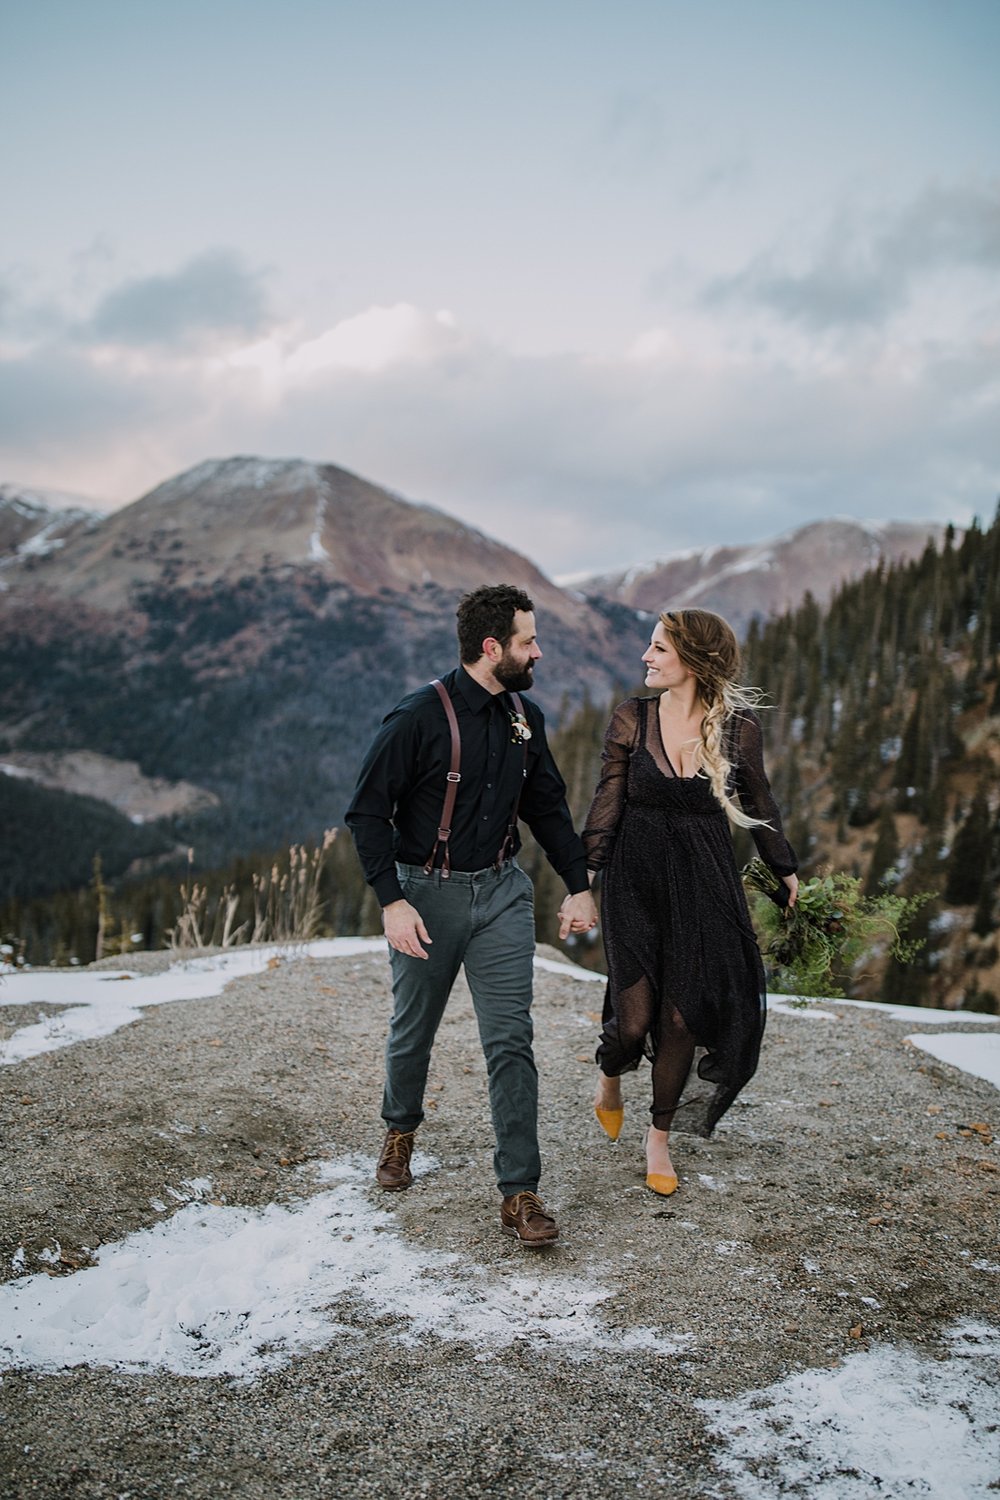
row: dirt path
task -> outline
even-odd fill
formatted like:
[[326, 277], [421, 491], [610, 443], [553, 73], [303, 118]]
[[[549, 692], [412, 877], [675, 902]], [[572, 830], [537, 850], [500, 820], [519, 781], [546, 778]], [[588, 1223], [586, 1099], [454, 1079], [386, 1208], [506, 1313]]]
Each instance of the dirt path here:
[[[383, 956], [280, 962], [208, 999], [161, 1006], [114, 1034], [0, 1069], [2, 1266], [12, 1284], [51, 1270], [53, 1285], [86, 1287], [94, 1251], [170, 1219], [184, 1197], [229, 1210], [330, 1204], [333, 1183], [353, 1227], [339, 1236], [357, 1279], [327, 1299], [337, 1332], [252, 1378], [78, 1366], [60, 1373], [7, 1372], [0, 1382], [2, 1496], [147, 1497], [463, 1496], [578, 1497], [828, 1493], [749, 1460], [742, 1480], [705, 1406], [887, 1346], [946, 1364], [956, 1322], [999, 1323], [1000, 1095], [992, 1086], [933, 1060], [904, 1040], [916, 1027], [878, 1012], [828, 1005], [836, 1019], [772, 1015], [759, 1075], [711, 1142], [677, 1136], [680, 1192], [662, 1201], [643, 1189], [641, 1144], [649, 1074], [626, 1079], [626, 1129], [615, 1147], [603, 1139], [589, 1110], [599, 985], [539, 970], [535, 1013], [546, 1203], [558, 1213], [563, 1239], [554, 1251], [526, 1253], [499, 1232], [484, 1071], [467, 992], [456, 990], [435, 1048], [428, 1117], [419, 1137], [424, 1168], [410, 1192], [390, 1197], [367, 1184], [381, 1129], [377, 1116], [381, 1054], [390, 998]], [[25, 1020], [0, 998], [5, 1035]], [[233, 1279], [247, 1268], [233, 1239]]]

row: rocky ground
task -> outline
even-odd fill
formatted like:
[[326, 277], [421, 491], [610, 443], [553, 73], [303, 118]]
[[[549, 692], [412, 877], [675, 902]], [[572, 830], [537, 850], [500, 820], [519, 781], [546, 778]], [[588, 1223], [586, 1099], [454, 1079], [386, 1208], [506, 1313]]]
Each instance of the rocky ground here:
[[[835, 1366], [857, 1351], [886, 1343], [943, 1359], [945, 1330], [958, 1318], [997, 1323], [997, 1278], [981, 1268], [999, 1260], [998, 1091], [905, 1043], [912, 1026], [880, 1012], [825, 1005], [837, 1019], [772, 1015], [759, 1074], [711, 1141], [676, 1136], [680, 1191], [668, 1201], [646, 1192], [641, 1177], [648, 1072], [626, 1079], [626, 1126], [616, 1146], [605, 1140], [590, 1112], [599, 985], [539, 970], [535, 1006], [545, 1198], [562, 1226], [559, 1247], [529, 1253], [499, 1232], [484, 1071], [468, 992], [458, 986], [438, 1037], [421, 1148], [432, 1160], [407, 1194], [370, 1193], [402, 1251], [448, 1252], [488, 1294], [539, 1300], [581, 1280], [602, 1288], [594, 1339], [569, 1343], [526, 1334], [505, 1343], [413, 1334], [410, 1321], [344, 1298], [336, 1338], [251, 1381], [81, 1366], [57, 1373], [5, 1372], [0, 1383], [0, 1493], [5, 1497], [251, 1497], [578, 1497], [739, 1495], [698, 1402], [758, 1390], [794, 1371]], [[9, 1281], [21, 1272], [82, 1277], [96, 1249], [163, 1220], [168, 1187], [208, 1179], [214, 1201], [251, 1208], [299, 1201], [324, 1189], [317, 1163], [377, 1152], [380, 1060], [390, 1000], [384, 956], [281, 960], [208, 999], [161, 1006], [116, 1033], [0, 1069], [0, 1116], [7, 1146], [0, 1171], [0, 1262]], [[0, 992], [0, 1036], [25, 1022]], [[760, 1494], [807, 1493], [760, 1474]], [[658, 1334], [646, 1345], [625, 1335], [643, 1327]]]

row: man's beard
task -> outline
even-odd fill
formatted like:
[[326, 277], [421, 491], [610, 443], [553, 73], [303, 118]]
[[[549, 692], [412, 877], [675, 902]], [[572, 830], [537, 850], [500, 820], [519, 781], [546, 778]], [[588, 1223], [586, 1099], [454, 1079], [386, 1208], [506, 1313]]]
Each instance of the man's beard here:
[[533, 663], [520, 664], [505, 650], [500, 661], [494, 669], [494, 676], [505, 690], [517, 692], [525, 691], [533, 687]]

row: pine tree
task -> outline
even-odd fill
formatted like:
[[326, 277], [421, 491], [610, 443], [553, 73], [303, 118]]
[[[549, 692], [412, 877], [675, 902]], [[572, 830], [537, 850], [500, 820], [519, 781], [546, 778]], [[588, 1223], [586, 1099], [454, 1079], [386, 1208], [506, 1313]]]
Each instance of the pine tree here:
[[888, 872], [896, 870], [898, 864], [900, 849], [895, 816], [890, 801], [885, 801], [882, 806], [877, 827], [876, 839], [864, 885], [865, 895], [876, 895], [883, 885], [883, 878]]
[[976, 903], [979, 899], [984, 873], [990, 871], [992, 846], [992, 827], [985, 786], [979, 785], [967, 814], [955, 837], [947, 863], [947, 879], [944, 894], [946, 902], [959, 905]]

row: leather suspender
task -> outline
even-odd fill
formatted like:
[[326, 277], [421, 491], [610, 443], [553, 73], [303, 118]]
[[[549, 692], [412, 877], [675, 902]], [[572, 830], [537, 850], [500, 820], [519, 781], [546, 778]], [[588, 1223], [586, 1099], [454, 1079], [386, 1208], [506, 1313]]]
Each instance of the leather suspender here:
[[450, 853], [448, 845], [458, 786], [460, 779], [461, 744], [459, 729], [453, 704], [441, 681], [435, 678], [431, 685], [435, 688], [440, 698], [448, 720], [451, 740], [450, 768], [446, 778], [446, 787], [440, 825], [434, 845], [424, 867], [425, 875], [432, 872], [439, 847], [443, 845], [441, 876], [446, 880], [450, 875]]
[[[424, 866], [424, 874], [430, 874], [434, 867], [439, 848], [443, 848], [440, 872], [442, 879], [449, 879], [451, 868], [449, 842], [458, 786], [461, 779], [461, 744], [459, 728], [453, 704], [442, 682], [435, 678], [430, 684], [436, 689], [447, 717], [451, 740], [450, 767], [446, 777], [446, 785], [440, 824], [437, 831], [437, 838]], [[497, 869], [511, 856], [515, 837], [521, 793], [526, 772], [527, 752], [526, 742], [522, 741], [522, 777], [506, 834], [494, 864]], [[518, 715], [524, 715], [523, 704], [518, 693], [510, 693]]]

